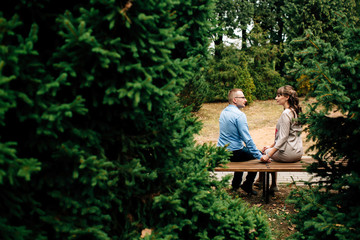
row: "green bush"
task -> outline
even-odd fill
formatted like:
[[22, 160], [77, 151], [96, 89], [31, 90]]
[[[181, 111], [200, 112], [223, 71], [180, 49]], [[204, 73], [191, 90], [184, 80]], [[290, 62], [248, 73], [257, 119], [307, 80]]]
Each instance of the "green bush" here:
[[218, 47], [219, 51], [221, 51], [221, 57], [215, 57], [210, 61], [208, 71], [206, 77], [207, 81], [209, 84], [209, 92], [206, 100], [209, 102], [216, 101], [227, 101], [228, 95], [229, 90], [236, 88], [241, 88], [246, 96], [249, 103], [251, 103], [254, 99], [255, 86], [252, 77], [249, 72], [248, 67], [247, 59], [246, 55], [234, 46], [227, 46], [223, 45]]
[[265, 67], [261, 68], [262, 69], [256, 68], [251, 70], [251, 76], [253, 77], [255, 86], [256, 86], [256, 90], [254, 94], [256, 98], [256, 99], [263, 100], [273, 99], [276, 94], [278, 88], [285, 85], [285, 78], [281, 77], [280, 73], [270, 68]]
[[[229, 153], [214, 146], [196, 146], [192, 135], [200, 131], [200, 123], [192, 117], [190, 108], [185, 108], [178, 101], [177, 97], [190, 77], [184, 73], [196, 63], [194, 52], [180, 56], [175, 51], [177, 44], [187, 40], [183, 30], [187, 27], [179, 23], [177, 18], [196, 4], [205, 16], [212, 10], [200, 1], [135, 1], [131, 4], [127, 1], [98, 0], [71, 2], [42, 0], [34, 1], [7, 1], [0, 10], [0, 132], [0, 188], [1, 196], [0, 239], [139, 239], [146, 231], [152, 234], [142, 237], [151, 239], [270, 239], [270, 230], [264, 215], [256, 209], [249, 209], [239, 200], [234, 200], [224, 192], [225, 181], [218, 182], [211, 175], [211, 169], [227, 160]], [[205, 22], [206, 18], [196, 19], [190, 13], [188, 21]]]

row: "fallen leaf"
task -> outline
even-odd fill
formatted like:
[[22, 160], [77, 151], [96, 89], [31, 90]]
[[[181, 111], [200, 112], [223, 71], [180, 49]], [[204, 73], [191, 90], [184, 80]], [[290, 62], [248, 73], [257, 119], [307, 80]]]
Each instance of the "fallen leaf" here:
[[152, 229], [151, 229], [146, 228], [142, 230], [141, 234], [141, 238], [143, 238], [148, 235], [151, 235], [152, 231]]

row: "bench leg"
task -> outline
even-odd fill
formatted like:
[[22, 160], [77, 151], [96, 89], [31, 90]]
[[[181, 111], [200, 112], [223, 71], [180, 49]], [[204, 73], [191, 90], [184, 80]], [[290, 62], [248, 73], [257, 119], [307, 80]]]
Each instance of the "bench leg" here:
[[270, 173], [268, 172], [264, 172], [263, 187], [263, 192], [262, 196], [264, 197], [266, 203], [269, 203], [269, 183]]
[[262, 191], [263, 189], [262, 193], [262, 197], [265, 198], [266, 194], [265, 196], [266, 190], [266, 188], [265, 179], [266, 181], [265, 177], [266, 173], [264, 172], [259, 172], [259, 174], [262, 174], [262, 189], [263, 187]]
[[266, 172], [265, 176], [266, 174], [266, 197], [265, 202], [268, 203], [269, 203], [269, 191], [270, 187], [269, 185], [270, 173], [268, 172]]

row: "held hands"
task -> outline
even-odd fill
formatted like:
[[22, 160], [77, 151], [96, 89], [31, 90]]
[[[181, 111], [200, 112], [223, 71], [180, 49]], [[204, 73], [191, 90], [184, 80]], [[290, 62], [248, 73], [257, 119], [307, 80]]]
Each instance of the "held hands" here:
[[262, 155], [262, 157], [260, 159], [261, 162], [270, 163], [271, 161], [270, 157], [267, 155]]
[[270, 148], [269, 146], [265, 146], [262, 150], [263, 155], [264, 154], [261, 158], [260, 160], [261, 162], [270, 163], [271, 161], [270, 157], [266, 154], [265, 153], [266, 150]]

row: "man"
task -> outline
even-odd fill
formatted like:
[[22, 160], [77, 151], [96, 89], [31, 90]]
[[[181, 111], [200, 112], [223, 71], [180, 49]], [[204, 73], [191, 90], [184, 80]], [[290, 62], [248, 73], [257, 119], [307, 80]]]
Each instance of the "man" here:
[[[234, 152], [229, 161], [235, 162], [247, 161], [255, 158], [261, 160], [262, 154], [256, 147], [250, 135], [246, 116], [240, 109], [245, 107], [247, 101], [241, 89], [233, 89], [229, 91], [228, 98], [229, 104], [221, 113], [219, 121], [220, 127], [220, 135], [218, 141], [217, 146], [226, 146], [228, 150]], [[239, 187], [249, 194], [257, 195], [257, 192], [253, 190], [252, 186], [257, 173], [258, 172], [248, 172], [245, 182], [241, 185], [243, 172], [235, 172], [232, 182], [232, 187], [233, 191], [237, 191]]]

